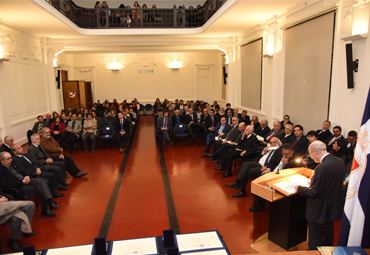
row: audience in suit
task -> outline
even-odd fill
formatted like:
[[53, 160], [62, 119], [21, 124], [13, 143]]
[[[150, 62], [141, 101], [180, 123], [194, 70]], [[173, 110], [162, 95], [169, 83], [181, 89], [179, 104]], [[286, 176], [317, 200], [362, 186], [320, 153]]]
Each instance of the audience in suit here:
[[295, 140], [295, 136], [293, 132], [293, 128], [292, 124], [286, 124], [284, 130], [284, 134], [285, 134], [281, 139], [282, 144], [289, 143], [293, 144]]
[[293, 143], [294, 151], [294, 152], [293, 158], [300, 158], [304, 155], [307, 150], [309, 142], [307, 138], [303, 134], [303, 128], [301, 125], [297, 125], [294, 127], [294, 131], [295, 139]]
[[216, 115], [215, 117], [215, 110], [210, 108], [209, 113], [205, 119], [204, 123], [204, 127], [205, 127], [207, 133], [213, 133], [215, 129], [217, 124], [218, 124], [220, 120], [219, 119]]
[[206, 140], [206, 148], [204, 149], [205, 153], [202, 157], [207, 157], [210, 151], [210, 147], [214, 144], [216, 136], [222, 136], [229, 131], [230, 127], [230, 125], [226, 123], [226, 118], [227, 117], [223, 116], [220, 121], [216, 126], [213, 132], [209, 132], [207, 135]]
[[7, 152], [11, 154], [12, 156], [14, 155], [11, 149], [11, 145], [12, 146], [14, 142], [14, 138], [12, 136], [8, 135], [4, 137], [4, 141], [1, 147], [1, 151]]
[[125, 114], [120, 112], [119, 111], [117, 120], [115, 123], [114, 128], [116, 132], [116, 138], [118, 142], [120, 149], [119, 148], [120, 153], [124, 153], [126, 151], [125, 147], [128, 141], [129, 136], [130, 134], [130, 130], [131, 124], [128, 118], [126, 112]]
[[42, 128], [45, 127], [47, 127], [47, 123], [43, 121], [45, 120], [44, 119], [43, 116], [39, 115], [37, 118], [38, 122], [35, 122], [34, 127], [33, 125], [32, 132], [35, 133], [40, 133]]
[[263, 138], [270, 132], [270, 128], [268, 126], [268, 121], [266, 119], [262, 119], [260, 122], [260, 126], [256, 131], [255, 129], [255, 134]]
[[10, 201], [6, 198], [4, 193], [0, 190], [0, 224], [7, 222], [9, 230], [9, 239], [8, 246], [11, 250], [20, 252], [23, 251], [23, 246], [17, 241], [25, 237], [29, 237], [33, 236], [37, 234], [37, 232], [32, 231], [32, 222], [35, 204], [31, 201]]
[[92, 146], [92, 150], [93, 154], [95, 152], [96, 142], [97, 130], [98, 126], [97, 121], [96, 119], [92, 119], [92, 116], [89, 112], [87, 115], [87, 119], [84, 123], [82, 138], [82, 139], [84, 146], [84, 153], [87, 153], [88, 151], [88, 145], [87, 141], [89, 137], [90, 138]]
[[47, 113], [45, 117], [44, 122], [46, 123], [47, 127], [50, 127], [52, 123], [53, 119], [52, 121], [51, 114]]
[[73, 114], [72, 117], [71, 121], [69, 122], [67, 127], [66, 130], [66, 137], [68, 141], [69, 147], [69, 154], [72, 154], [76, 138], [80, 138], [82, 129], [82, 125], [81, 121], [77, 120], [77, 118], [76, 114]]
[[[243, 110], [241, 114], [239, 116], [239, 122], [243, 122], [247, 125], [250, 125], [251, 123], [250, 117], [247, 115], [247, 111], [245, 110]], [[253, 127], [254, 129], [254, 124]]]
[[185, 124], [184, 118], [179, 109], [176, 109], [175, 112], [174, 116], [172, 116], [172, 121], [174, 127], [177, 124]]
[[172, 124], [172, 120], [169, 116], [169, 115], [168, 111], [164, 111], [163, 117], [160, 117], [158, 120], [157, 126], [158, 134], [162, 135], [163, 137], [163, 150], [166, 151], [166, 143], [169, 142], [171, 146], [171, 148], [173, 144], [170, 139], [169, 135], [171, 134], [171, 130], [173, 126]]
[[254, 115], [253, 114], [251, 121], [251, 126], [252, 124], [255, 131], [255, 134], [257, 134], [256, 131], [257, 130], [260, 128], [260, 124], [258, 120], [258, 116]]
[[342, 158], [344, 161], [345, 162], [346, 161], [345, 156], [346, 158], [346, 149], [347, 151], [346, 145], [346, 141], [344, 137], [341, 132], [342, 132], [342, 130], [340, 126], [336, 126], [333, 128], [333, 132], [334, 134], [329, 141], [327, 145], [327, 151], [331, 154], [336, 157]]
[[293, 127], [293, 123], [290, 121], [290, 117], [289, 115], [285, 115], [284, 118], [285, 119], [281, 121], [281, 129], [284, 130], [285, 130], [285, 126], [288, 124], [292, 125]]
[[[232, 109], [227, 109], [229, 110], [226, 110], [227, 123], [230, 125], [232, 125], [232, 121], [233, 113]], [[239, 119], [238, 117], [238, 121], [239, 123]]]
[[[318, 164], [314, 161], [309, 153], [309, 146], [308, 146], [306, 151], [304, 155], [303, 154], [303, 159], [306, 164], [307, 168], [311, 169], [315, 169]], [[316, 131], [312, 130], [307, 133], [307, 138], [310, 144], [317, 140], [318, 139], [318, 135]]]
[[330, 131], [331, 122], [327, 120], [323, 122], [323, 125], [321, 130], [317, 130], [318, 135], [318, 139], [326, 144], [328, 143], [330, 139], [333, 135]]

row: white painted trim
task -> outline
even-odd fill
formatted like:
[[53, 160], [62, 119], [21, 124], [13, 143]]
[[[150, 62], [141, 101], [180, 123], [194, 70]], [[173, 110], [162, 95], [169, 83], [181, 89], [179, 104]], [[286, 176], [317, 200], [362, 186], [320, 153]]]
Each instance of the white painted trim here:
[[43, 116], [47, 114], [47, 112], [44, 113], [42, 113], [32, 116], [22, 119], [16, 121], [10, 122], [10, 126], [12, 126], [12, 127], [23, 123], [31, 120], [34, 119], [36, 123], [37, 117], [37, 116], [42, 115], [43, 115]]

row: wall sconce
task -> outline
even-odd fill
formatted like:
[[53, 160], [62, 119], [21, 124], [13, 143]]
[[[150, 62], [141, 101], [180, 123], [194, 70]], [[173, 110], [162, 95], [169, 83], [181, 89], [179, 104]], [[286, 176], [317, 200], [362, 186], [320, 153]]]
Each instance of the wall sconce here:
[[182, 63], [177, 60], [175, 60], [171, 61], [168, 65], [168, 67], [174, 70], [177, 70], [183, 66]]
[[123, 68], [123, 65], [117, 61], [113, 61], [107, 65], [108, 68], [112, 70], [119, 70]]
[[[367, 34], [368, 32], [369, 17], [370, 7], [370, 2], [368, 1], [363, 1], [365, 2], [355, 5], [354, 6], [353, 24], [352, 27], [352, 35], [360, 35]], [[362, 36], [363, 38], [367, 36]]]
[[272, 57], [274, 53], [274, 30], [269, 31], [271, 32], [265, 32], [263, 37], [264, 37], [263, 53], [263, 57]]

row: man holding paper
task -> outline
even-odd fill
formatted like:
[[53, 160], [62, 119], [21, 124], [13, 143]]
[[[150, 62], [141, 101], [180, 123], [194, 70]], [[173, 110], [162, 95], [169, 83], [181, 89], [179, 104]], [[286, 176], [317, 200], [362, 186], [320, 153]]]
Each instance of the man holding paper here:
[[326, 144], [320, 141], [313, 141], [309, 148], [309, 152], [312, 158], [316, 163], [320, 163], [316, 168], [309, 187], [296, 186], [299, 195], [307, 197], [306, 214], [306, 218], [309, 223], [309, 250], [316, 250], [318, 246], [333, 246], [334, 240], [334, 222], [342, 218], [343, 204], [343, 182], [345, 174], [345, 168], [343, 160], [327, 153]]

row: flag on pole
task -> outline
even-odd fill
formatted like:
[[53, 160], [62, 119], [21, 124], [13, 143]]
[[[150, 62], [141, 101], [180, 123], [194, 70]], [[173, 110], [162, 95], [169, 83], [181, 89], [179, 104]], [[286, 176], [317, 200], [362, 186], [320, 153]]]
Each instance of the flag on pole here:
[[338, 245], [341, 246], [361, 246], [364, 248], [370, 248], [370, 91], [369, 91], [360, 130], [353, 160], [348, 187], [342, 220]]

